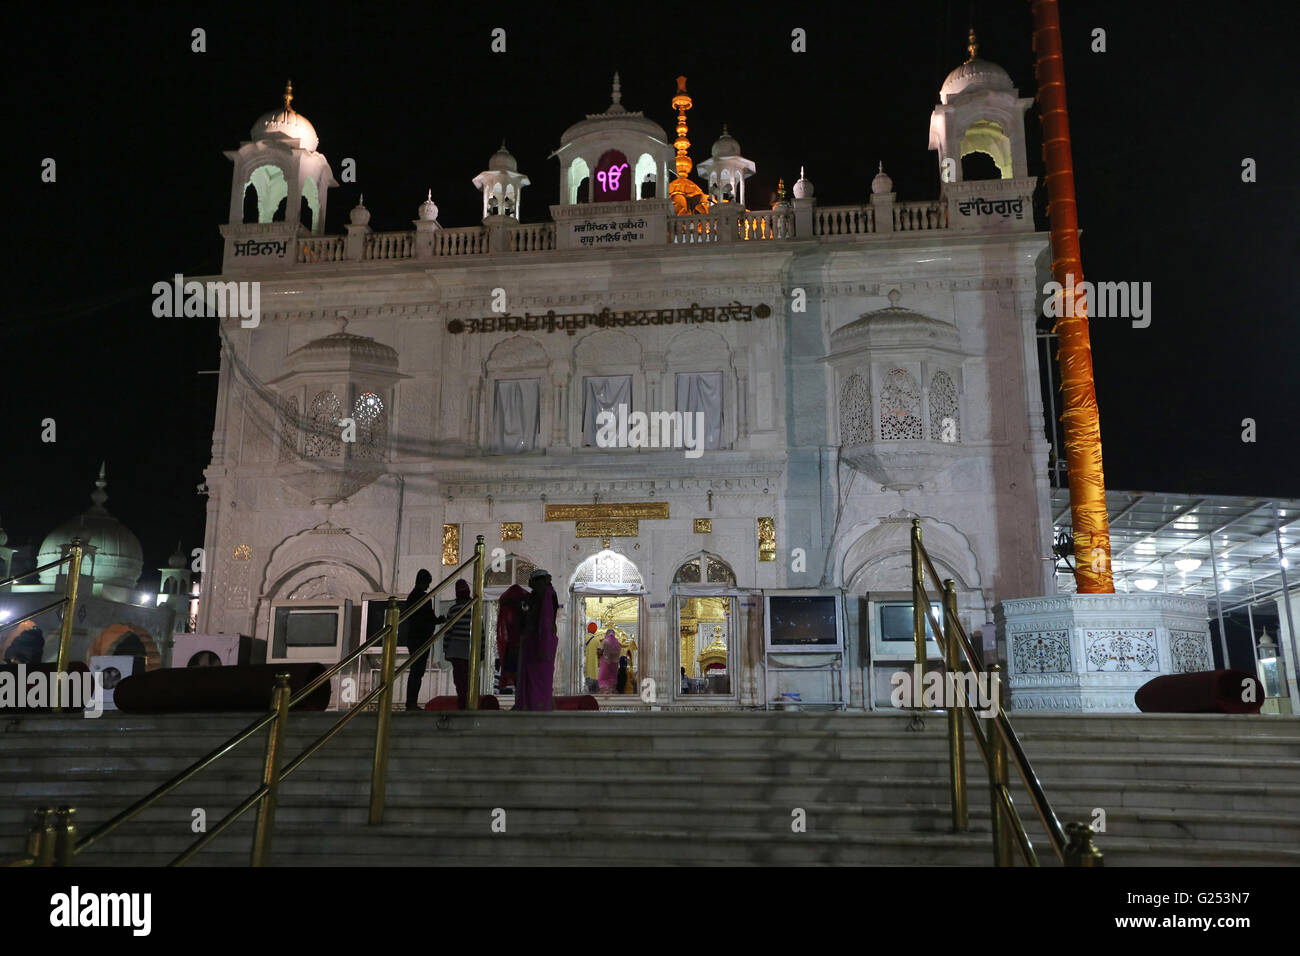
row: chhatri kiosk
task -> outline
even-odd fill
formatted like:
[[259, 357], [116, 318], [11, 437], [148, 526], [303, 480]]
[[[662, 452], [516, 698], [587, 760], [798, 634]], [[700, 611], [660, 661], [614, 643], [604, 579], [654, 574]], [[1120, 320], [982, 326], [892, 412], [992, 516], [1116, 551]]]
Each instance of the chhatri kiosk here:
[[[821, 206], [806, 172], [770, 202], [745, 184], [757, 168], [725, 128], [701, 164], [691, 160], [685, 77], [662, 105], [675, 136], [647, 114], [625, 108], [616, 74], [608, 107], [568, 127], [555, 150], [560, 202], [529, 222], [522, 202], [530, 181], [504, 146], [462, 184], [436, 184], [407, 230], [376, 233], [358, 195], [344, 236], [323, 233], [327, 196], [338, 186], [314, 128], [286, 97], [229, 156], [234, 166], [221, 281], [260, 281], [262, 312], [255, 328], [226, 318], [210, 468], [201, 631], [249, 634], [267, 640], [268, 660], [336, 661], [379, 624], [388, 595], [405, 595], [420, 568], [454, 568], [484, 536], [489, 600], [545, 567], [562, 599], [555, 693], [595, 691], [596, 645], [612, 627], [630, 667], [624, 694], [602, 694], [602, 707], [767, 707], [775, 703], [860, 709], [889, 707], [890, 676], [912, 659], [909, 533], [915, 518], [941, 574], [954, 580], [961, 621], [989, 642], [999, 601], [1054, 592], [1048, 474], [1035, 333], [1046, 275], [1047, 235], [1034, 229], [1024, 135], [1026, 108], [1008, 74], [972, 52], [945, 80], [930, 122], [938, 199], [900, 200], [880, 163], [861, 157], [858, 202]], [[484, 197], [481, 223], [445, 226], [431, 195], [472, 184]], [[409, 201], [370, 189], [375, 206]], [[447, 691], [446, 676], [424, 683], [428, 694]]]

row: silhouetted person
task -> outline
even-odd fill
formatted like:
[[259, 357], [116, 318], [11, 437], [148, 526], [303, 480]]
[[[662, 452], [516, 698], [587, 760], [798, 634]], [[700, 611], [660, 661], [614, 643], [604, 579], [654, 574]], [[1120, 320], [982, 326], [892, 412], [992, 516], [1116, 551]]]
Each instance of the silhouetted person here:
[[[463, 710], [467, 707], [469, 683], [468, 664], [473, 612], [471, 610], [453, 624], [444, 638], [444, 655], [451, 664], [459, 709]], [[455, 583], [456, 599], [448, 610], [446, 619], [453, 617], [463, 606], [472, 602], [471, 588], [466, 580], [460, 579]]]
[[[442, 619], [435, 612], [431, 599], [403, 623], [401, 630], [401, 643], [411, 652], [430, 637]], [[414, 660], [408, 672], [406, 710], [418, 710], [418, 699], [430, 652], [426, 651]], [[403, 607], [404, 612], [421, 599], [427, 592], [432, 582], [431, 572], [421, 568], [416, 577], [415, 585], [409, 594]]]

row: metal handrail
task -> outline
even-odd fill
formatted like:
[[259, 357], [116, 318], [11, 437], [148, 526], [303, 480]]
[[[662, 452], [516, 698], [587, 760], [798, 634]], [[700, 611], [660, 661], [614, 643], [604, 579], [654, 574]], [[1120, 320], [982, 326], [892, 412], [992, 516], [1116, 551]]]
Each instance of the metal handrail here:
[[7, 586], [19, 580], [35, 575], [39, 574], [47, 570], [60, 566], [70, 560], [70, 554], [21, 574], [13, 575], [0, 581], [0, 588]]
[[[34, 828], [29, 837], [29, 854], [5, 865], [70, 865], [73, 857], [110, 834], [270, 724], [262, 784], [169, 864], [182, 865], [255, 805], [259, 810], [252, 852], [252, 865], [263, 865], [268, 860], [279, 785], [284, 778], [298, 768], [375, 699], [381, 700], [371, 785], [370, 823], [382, 823], [392, 693], [394, 681], [466, 614], [472, 614], [469, 709], [477, 708], [485, 567], [485, 538], [479, 535], [472, 557], [461, 564], [416, 602], [400, 612], [396, 596], [389, 599], [384, 628], [291, 696], [286, 673], [277, 675], [270, 710], [222, 744], [77, 841], [70, 809], [64, 808], [68, 822], [65, 828], [52, 828], [57, 845], [53, 851], [45, 828]], [[384, 664], [382, 681], [294, 759], [281, 767], [283, 744], [289, 709], [299, 703], [382, 639]], [[448, 618], [399, 666], [393, 666], [399, 626], [431, 601], [446, 585], [471, 566], [474, 570], [473, 598]], [[52, 811], [43, 809], [36, 812], [42, 824]]]
[[[1010, 865], [1009, 837], [1014, 837], [1028, 866], [1038, 866], [1038, 859], [1009, 791], [1006, 763], [1008, 750], [1058, 858], [1066, 865], [1102, 866], [1102, 855], [1091, 842], [1091, 827], [1084, 823], [1072, 823], [1063, 828], [999, 700], [992, 722], [997, 731], [986, 734], [973, 709], [965, 701], [963, 692], [948, 710], [950, 773], [954, 830], [967, 830], [964, 760], [960, 714], [964, 712], [989, 774], [995, 859], [998, 865]], [[942, 581], [922, 541], [920, 519], [913, 519], [911, 532], [914, 639], [918, 672], [925, 668], [925, 623], [929, 622], [942, 653], [946, 672], [961, 674], [963, 662], [971, 673], [979, 674], [978, 657], [957, 613], [955, 585], [951, 578]], [[928, 571], [936, 586], [943, 588], [944, 628], [931, 612], [924, 574]], [[995, 675], [1001, 671], [995, 663], [986, 669]], [[1002, 829], [1004, 815], [1010, 831]]]
[[60, 599], [34, 611], [24, 612], [23, 616], [18, 619], [0, 626], [0, 633], [25, 622], [42, 614], [66, 604], [68, 599], [65, 597]]

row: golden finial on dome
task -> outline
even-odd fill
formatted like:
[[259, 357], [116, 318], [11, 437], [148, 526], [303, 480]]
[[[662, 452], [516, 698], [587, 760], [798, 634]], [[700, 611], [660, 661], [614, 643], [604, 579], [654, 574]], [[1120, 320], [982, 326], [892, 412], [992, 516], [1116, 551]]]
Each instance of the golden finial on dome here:
[[967, 47], [969, 56], [966, 62], [968, 63], [972, 61], [977, 57], [978, 51], [978, 43], [975, 30], [972, 26], [969, 30], [968, 45]]
[[291, 79], [287, 81], [283, 96], [284, 109], [287, 113], [291, 111], [291, 103], [293, 99], [293, 92], [292, 83]]
[[778, 201], [785, 202], [786, 196], [784, 182], [783, 178], [779, 178], [778, 182], [777, 193]]

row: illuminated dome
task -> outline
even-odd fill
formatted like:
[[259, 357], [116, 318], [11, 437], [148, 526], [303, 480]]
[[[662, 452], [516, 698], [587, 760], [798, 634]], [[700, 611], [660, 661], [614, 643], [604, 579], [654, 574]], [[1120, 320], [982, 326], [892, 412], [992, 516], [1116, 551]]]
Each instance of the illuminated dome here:
[[965, 93], [984, 90], [1014, 93], [1016, 89], [1009, 75], [1003, 68], [992, 62], [977, 57], [978, 47], [974, 31], [972, 28], [968, 45], [969, 59], [952, 71], [945, 80], [940, 89], [941, 98], [946, 103], [950, 97]]
[[812, 198], [814, 195], [814, 188], [812, 182], [806, 179], [804, 167], [800, 167], [800, 179], [796, 181], [793, 187], [793, 192], [796, 199]]
[[[103, 507], [107, 499], [105, 469], [103, 464], [95, 484], [96, 489], [91, 495], [93, 505], [82, 514], [63, 523], [45, 538], [38, 553], [38, 567], [62, 557], [62, 547], [76, 537], [97, 549], [93, 559], [93, 582], [131, 588], [137, 584], [143, 567], [143, 552], [138, 538]], [[59, 571], [58, 567], [40, 573], [41, 584], [55, 584]], [[84, 571], [92, 571], [92, 561], [88, 558], [83, 567]]]
[[253, 141], [281, 138], [295, 139], [299, 141], [301, 148], [314, 152], [319, 144], [319, 138], [312, 124], [301, 114], [293, 110], [290, 105], [293, 98], [291, 82], [286, 85], [283, 108], [263, 114], [254, 124], [250, 133]]
[[713, 144], [711, 154], [713, 158], [740, 156], [741, 152], [740, 145], [736, 139], [730, 135], [724, 123], [722, 136]]
[[568, 127], [561, 136], [561, 149], [580, 137], [593, 133], [630, 132], [648, 136], [663, 145], [669, 141], [663, 128], [655, 122], [645, 117], [641, 111], [629, 111], [621, 105], [621, 85], [618, 74], [614, 73], [611, 95], [611, 103], [604, 113], [586, 114], [586, 119]]
[[487, 169], [491, 171], [506, 171], [513, 172], [517, 171], [517, 161], [513, 156], [506, 148], [503, 141], [501, 148], [488, 160]]

